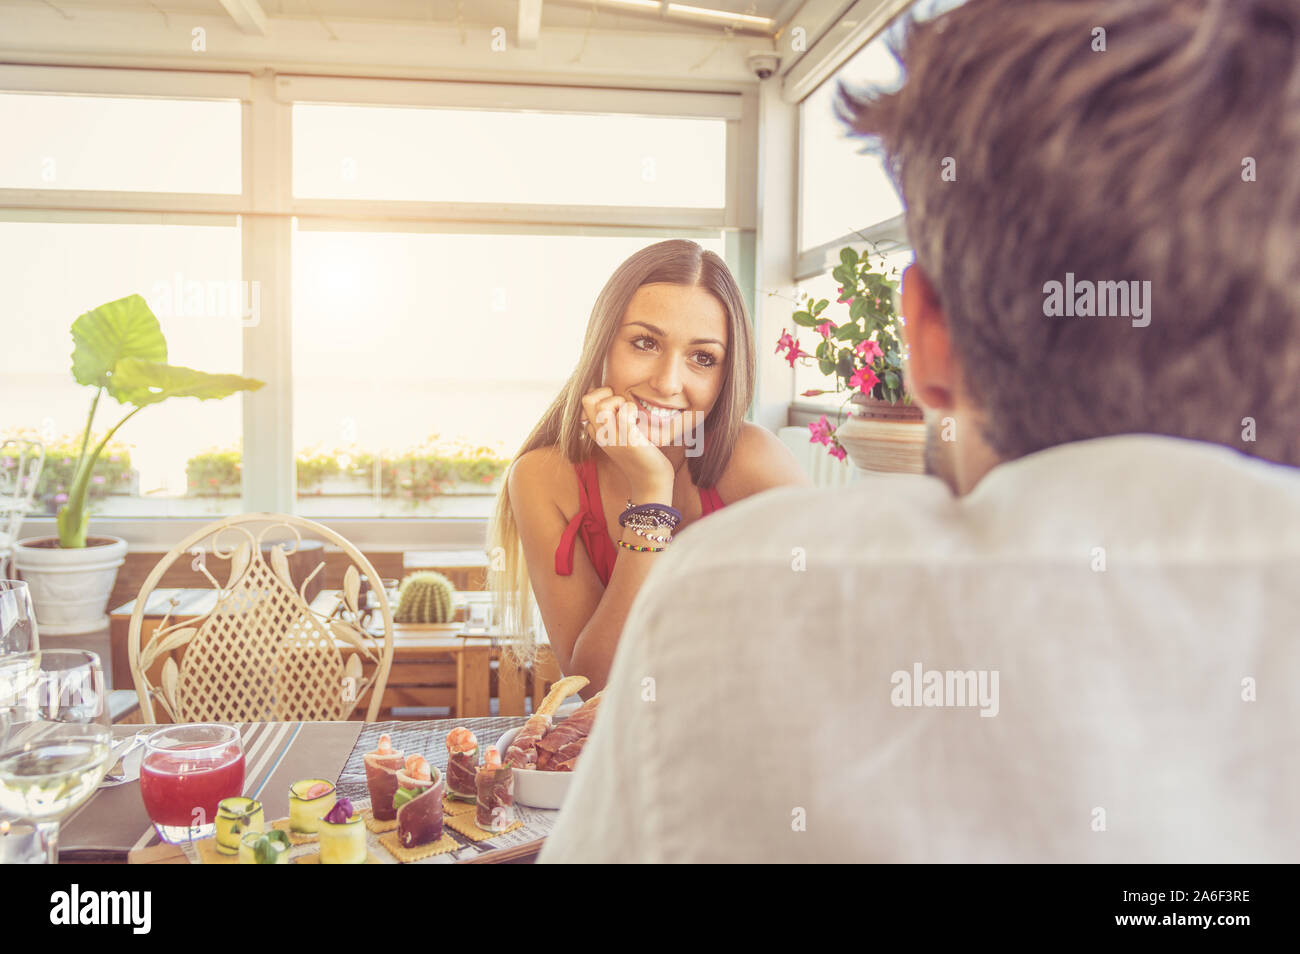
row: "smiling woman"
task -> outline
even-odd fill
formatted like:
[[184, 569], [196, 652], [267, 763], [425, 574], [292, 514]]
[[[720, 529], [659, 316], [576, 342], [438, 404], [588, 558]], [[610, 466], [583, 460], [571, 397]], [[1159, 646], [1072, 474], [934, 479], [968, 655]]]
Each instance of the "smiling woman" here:
[[493, 557], [490, 581], [506, 631], [520, 637], [511, 647], [519, 662], [528, 663], [536, 653], [528, 626], [534, 594], [554, 653], [565, 674], [587, 676], [591, 694], [603, 687], [630, 606], [659, 554], [671, 548], [672, 535], [730, 502], [775, 486], [808, 483], [796, 460], [775, 436], [742, 419], [753, 397], [754, 351], [749, 321], [738, 286], [722, 259], [692, 242], [673, 240], [646, 247], [622, 263], [601, 292], [591, 313], [579, 365], [512, 463], [490, 530]]

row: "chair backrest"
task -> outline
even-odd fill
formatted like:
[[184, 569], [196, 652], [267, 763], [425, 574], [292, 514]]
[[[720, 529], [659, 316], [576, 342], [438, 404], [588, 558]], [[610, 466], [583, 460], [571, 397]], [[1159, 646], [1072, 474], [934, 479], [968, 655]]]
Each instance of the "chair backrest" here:
[[858, 479], [860, 472], [848, 460], [839, 460], [829, 454], [824, 446], [810, 442], [810, 433], [807, 427], [787, 426], [778, 430], [777, 435], [793, 453], [815, 486], [828, 488], [842, 486]]
[[0, 569], [3, 569], [2, 558], [8, 555], [9, 550], [18, 537], [24, 517], [30, 509], [43, 467], [45, 454], [43, 442], [28, 438], [9, 438], [0, 443]]
[[[392, 614], [386, 593], [371, 563], [346, 539], [319, 523], [291, 515], [259, 513], [220, 519], [189, 536], [161, 558], [142, 586], [131, 617], [128, 641], [130, 665], [145, 722], [155, 722], [154, 701], [173, 722], [329, 721], [348, 719], [369, 693], [366, 721], [376, 720], [394, 653]], [[156, 627], [145, 628], [144, 614], [154, 589], [167, 570], [181, 558], [206, 577], [216, 592], [214, 609], [202, 615], [174, 621], [170, 609]], [[296, 586], [287, 556], [300, 551], [304, 531], [341, 550], [350, 561], [343, 574], [341, 618], [330, 613], [334, 607], [310, 603], [304, 594], [325, 565], [324, 559]], [[363, 625], [359, 595], [361, 574], [365, 575], [378, 606], [371, 625]], [[207, 566], [207, 554], [229, 563], [226, 582], [220, 583]], [[269, 546], [269, 566], [262, 548]], [[382, 619], [382, 633], [373, 632]]]

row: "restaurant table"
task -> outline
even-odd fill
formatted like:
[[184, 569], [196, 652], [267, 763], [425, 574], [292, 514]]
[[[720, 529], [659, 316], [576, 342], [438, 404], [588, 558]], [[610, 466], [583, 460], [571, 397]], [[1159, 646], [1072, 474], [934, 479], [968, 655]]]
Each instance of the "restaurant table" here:
[[[524, 716], [445, 720], [378, 722], [240, 723], [246, 768], [243, 794], [262, 801], [267, 822], [288, 816], [288, 789], [293, 782], [309, 778], [336, 780], [339, 795], [355, 800], [368, 798], [362, 756], [375, 748], [380, 734], [389, 734], [396, 748], [421, 755], [445, 773], [447, 757], [444, 738], [451, 729], [462, 725], [475, 733], [483, 747], [494, 745], [501, 734], [526, 722]], [[190, 859], [182, 848], [160, 842], [143, 806], [138, 780], [99, 790], [61, 824], [60, 861], [65, 862], [187, 863]], [[513, 832], [476, 844], [448, 828], [447, 832], [462, 845], [455, 852], [428, 861], [471, 863], [532, 862], [545, 839], [526, 832]], [[548, 831], [556, 813], [527, 808], [531, 832]], [[146, 727], [120, 724], [112, 729], [115, 738], [127, 737]]]

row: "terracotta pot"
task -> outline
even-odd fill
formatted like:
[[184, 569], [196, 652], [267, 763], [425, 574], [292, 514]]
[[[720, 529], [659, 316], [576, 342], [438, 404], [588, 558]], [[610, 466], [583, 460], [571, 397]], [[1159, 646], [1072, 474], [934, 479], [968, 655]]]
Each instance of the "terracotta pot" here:
[[853, 464], [861, 470], [869, 472], [924, 474], [925, 426], [920, 406], [900, 402], [896, 404], [855, 394], [852, 398], [852, 416], [836, 429], [836, 436], [844, 446]]
[[107, 605], [119, 568], [124, 561], [127, 550], [126, 541], [115, 536], [88, 536], [86, 548], [65, 549], [59, 546], [57, 537], [26, 538], [15, 543], [13, 555], [14, 567], [28, 583], [41, 635], [69, 635], [93, 632], [108, 626]]

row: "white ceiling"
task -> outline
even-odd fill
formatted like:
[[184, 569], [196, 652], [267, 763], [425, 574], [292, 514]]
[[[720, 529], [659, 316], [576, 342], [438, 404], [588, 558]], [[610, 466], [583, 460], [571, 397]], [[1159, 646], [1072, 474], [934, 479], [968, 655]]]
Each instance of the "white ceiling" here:
[[[501, 25], [513, 28], [519, 18], [519, 0], [229, 0], [225, 3], [220, 0], [0, 0], [0, 8], [44, 6], [52, 16], [74, 19], [80, 11], [154, 13], [163, 18], [226, 15], [226, 7], [257, 8], [269, 19], [306, 19], [347, 22], [434, 24], [486, 27]], [[627, 31], [682, 32], [716, 32], [726, 29], [730, 21], [671, 13], [663, 1], [661, 12], [625, 7], [607, 0], [542, 0], [541, 29], [578, 27]], [[803, 0], [677, 0], [685, 5], [767, 18], [775, 22], [775, 29], [732, 21], [736, 32], [771, 35], [803, 5]]]

